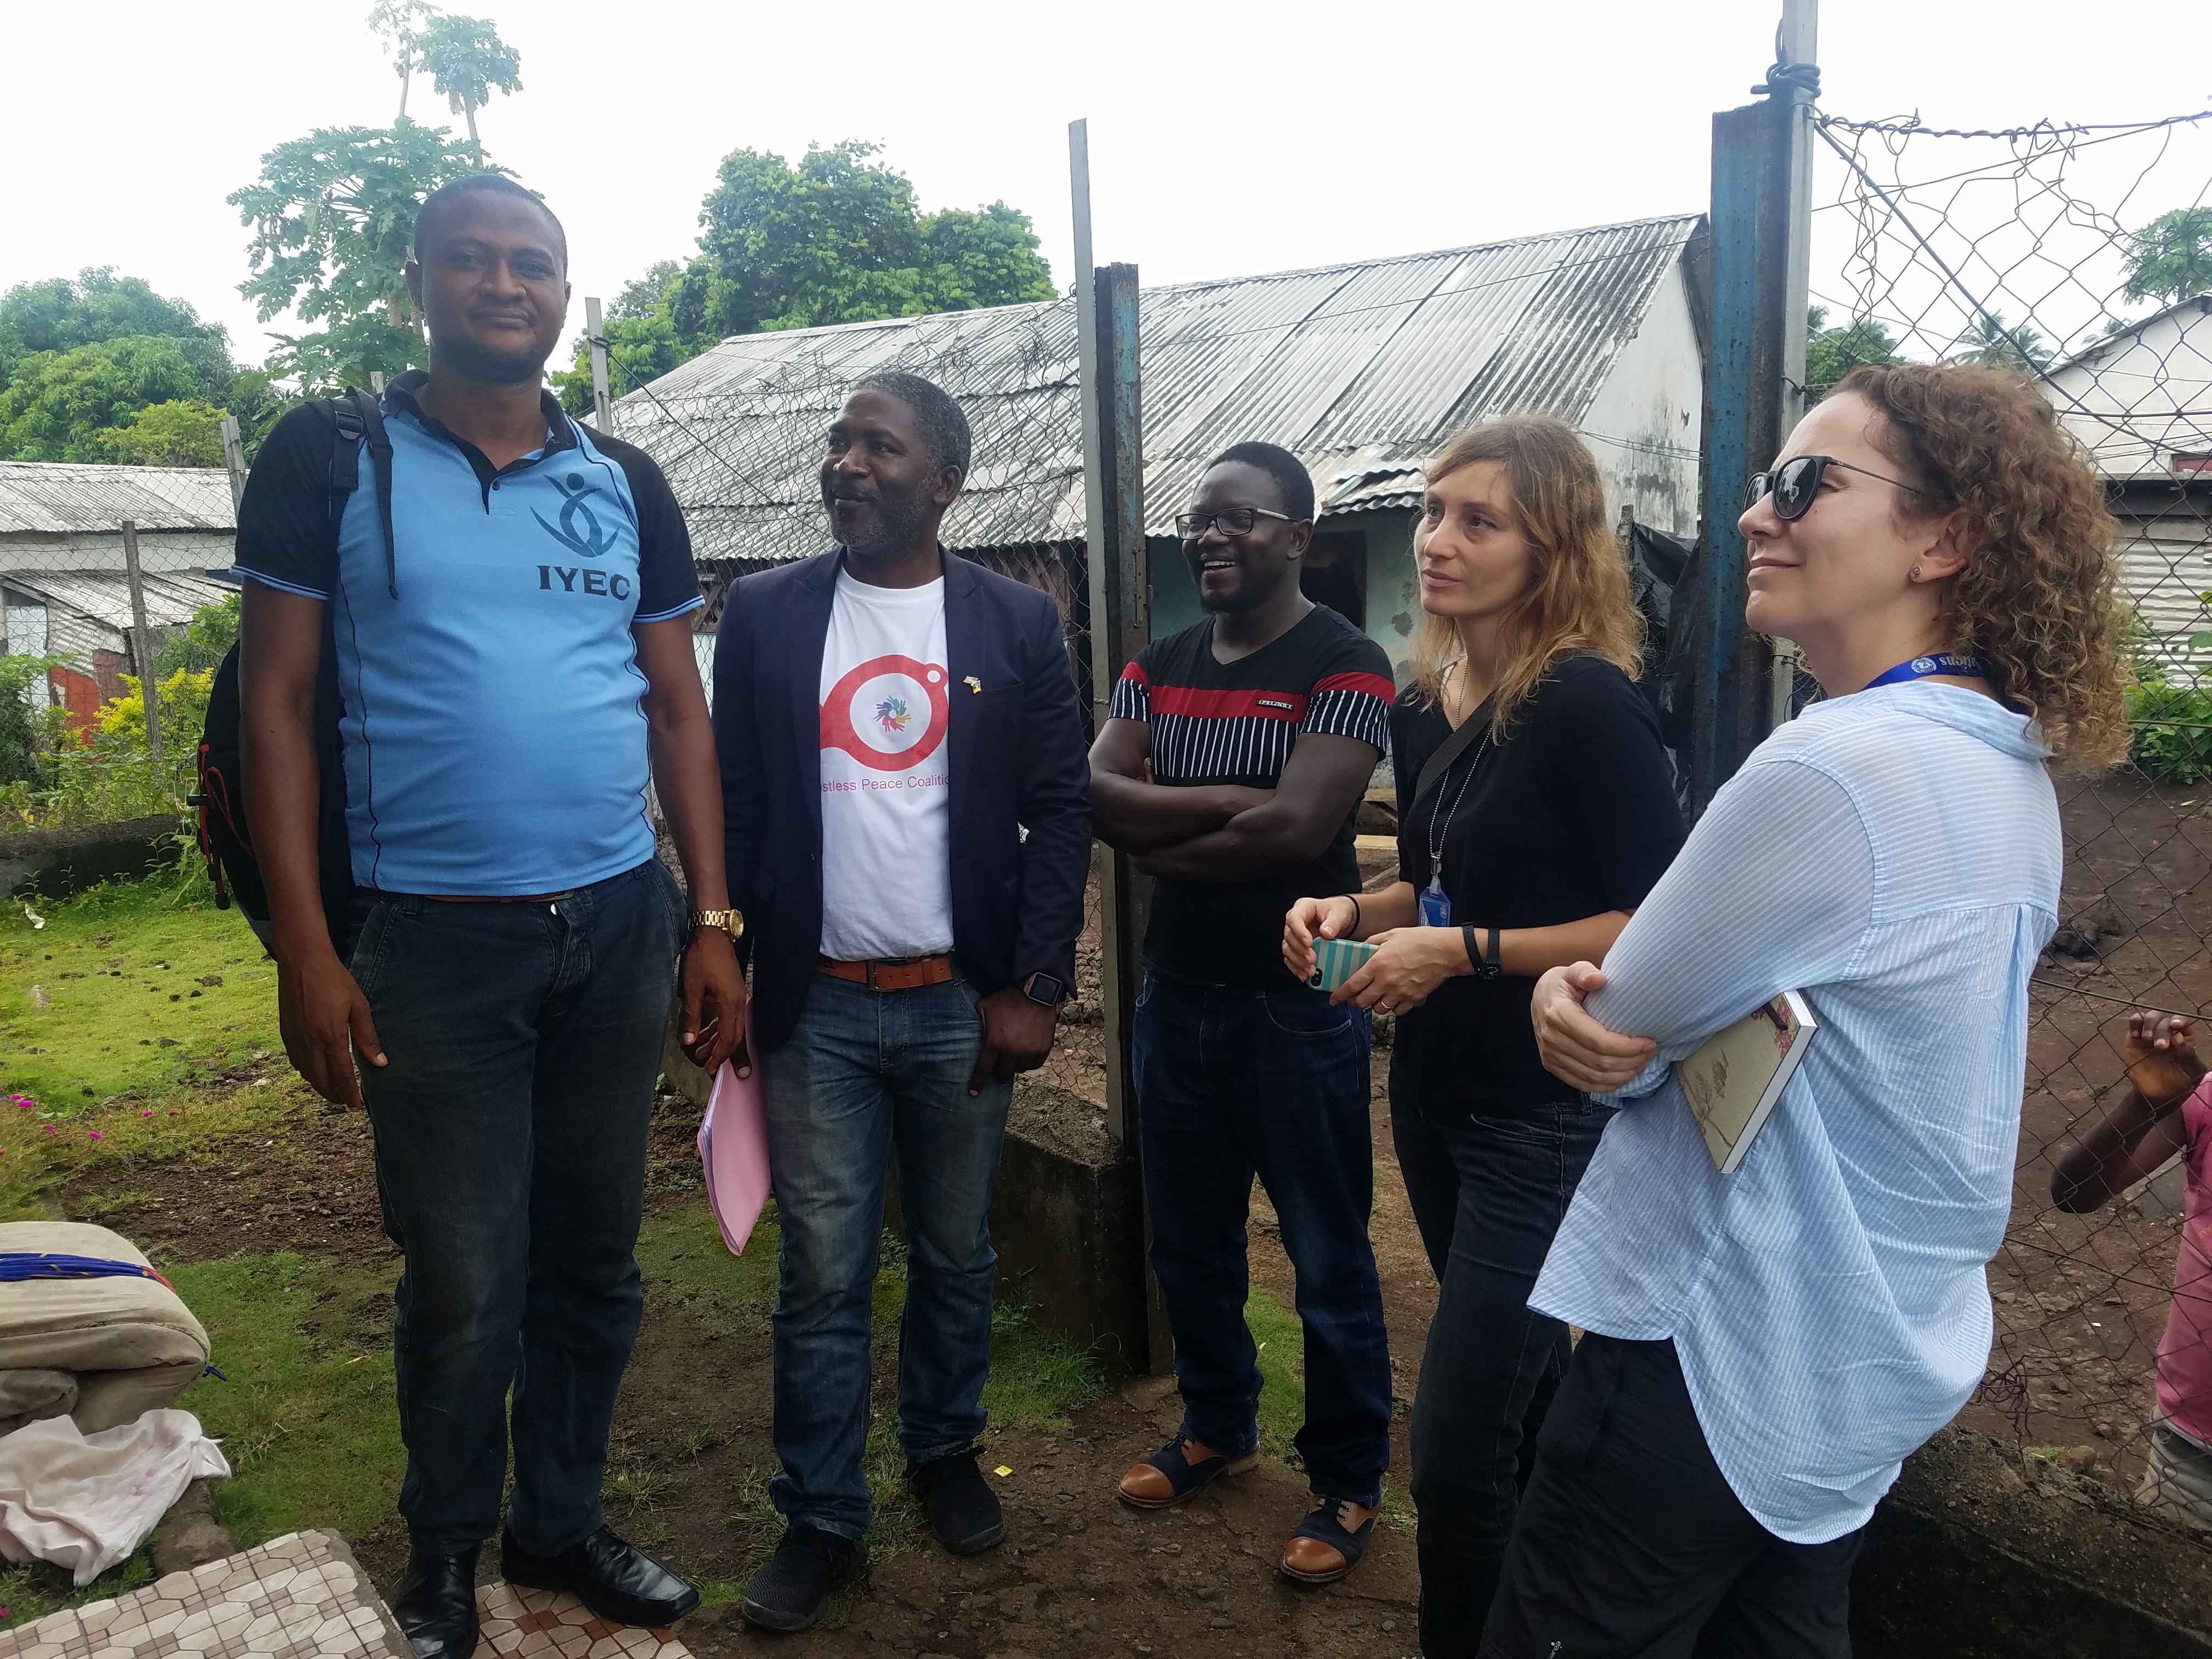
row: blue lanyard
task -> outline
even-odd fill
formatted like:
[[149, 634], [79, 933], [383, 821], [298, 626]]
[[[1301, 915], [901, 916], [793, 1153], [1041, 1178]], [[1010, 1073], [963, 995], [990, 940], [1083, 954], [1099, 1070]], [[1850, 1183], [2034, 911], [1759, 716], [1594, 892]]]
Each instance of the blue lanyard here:
[[1987, 678], [1987, 665], [1974, 657], [1946, 653], [1921, 656], [1891, 668], [1868, 683], [1867, 689], [1914, 681], [1924, 678], [1941, 675]]

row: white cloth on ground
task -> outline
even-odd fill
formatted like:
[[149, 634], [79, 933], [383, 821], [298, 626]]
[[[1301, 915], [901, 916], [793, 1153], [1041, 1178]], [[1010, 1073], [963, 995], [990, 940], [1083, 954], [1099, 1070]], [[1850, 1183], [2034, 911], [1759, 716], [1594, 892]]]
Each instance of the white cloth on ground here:
[[71, 1418], [59, 1417], [28, 1423], [0, 1439], [0, 1556], [19, 1564], [38, 1558], [71, 1569], [79, 1587], [131, 1554], [196, 1477], [228, 1477], [231, 1469], [216, 1443], [206, 1437], [193, 1414], [175, 1408], [149, 1411], [131, 1423], [85, 1435]]

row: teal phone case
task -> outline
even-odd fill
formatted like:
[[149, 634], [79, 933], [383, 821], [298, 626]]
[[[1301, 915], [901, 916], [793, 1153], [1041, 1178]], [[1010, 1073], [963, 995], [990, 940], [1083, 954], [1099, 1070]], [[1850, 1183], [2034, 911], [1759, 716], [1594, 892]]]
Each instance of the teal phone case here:
[[1378, 947], [1373, 944], [1342, 939], [1316, 939], [1316, 971], [1308, 978], [1308, 985], [1333, 994], [1357, 972]]

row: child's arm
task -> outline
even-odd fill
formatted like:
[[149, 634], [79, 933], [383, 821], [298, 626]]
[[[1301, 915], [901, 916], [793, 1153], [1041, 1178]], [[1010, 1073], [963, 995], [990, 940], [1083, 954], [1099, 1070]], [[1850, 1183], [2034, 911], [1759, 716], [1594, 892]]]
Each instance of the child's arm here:
[[2140, 1012], [2130, 1015], [2126, 1045], [2129, 1085], [2125, 1097], [2066, 1154], [2051, 1176], [2051, 1197], [2057, 1208], [2078, 1213], [2094, 1211], [2188, 1148], [2181, 1105], [2204, 1076], [2207, 1069], [2195, 1052], [2189, 1020]]

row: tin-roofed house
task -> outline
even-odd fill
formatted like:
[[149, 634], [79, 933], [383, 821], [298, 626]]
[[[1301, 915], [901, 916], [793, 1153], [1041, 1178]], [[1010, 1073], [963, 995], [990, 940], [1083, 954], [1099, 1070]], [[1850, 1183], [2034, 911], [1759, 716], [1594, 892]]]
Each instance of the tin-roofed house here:
[[228, 473], [224, 470], [0, 461], [0, 622], [9, 652], [68, 658], [52, 675], [56, 698], [82, 719], [123, 691], [120, 675], [130, 670], [132, 617], [121, 526], [129, 520], [136, 527], [149, 632], [180, 624], [231, 590], [209, 574], [232, 565], [236, 520]]
[[[1695, 533], [1703, 387], [1703, 302], [1694, 290], [1704, 220], [1685, 215], [1326, 268], [1144, 289], [1139, 307], [1145, 498], [1155, 635], [1187, 626], [1201, 614], [1170, 525], [1211, 455], [1240, 440], [1273, 441], [1298, 454], [1315, 477], [1320, 508], [1304, 586], [1382, 643], [1402, 672], [1418, 615], [1410, 540], [1425, 462], [1456, 430], [1483, 417], [1516, 411], [1553, 414], [1583, 430], [1605, 473], [1614, 513], [1686, 538]], [[928, 375], [959, 398], [974, 429], [974, 468], [942, 532], [952, 550], [1055, 592], [1072, 621], [1079, 612], [1085, 512], [1074, 302], [1062, 301], [736, 337], [616, 404], [617, 434], [650, 452], [671, 478], [709, 584], [708, 630], [732, 575], [821, 551], [829, 543], [817, 483], [823, 432], [853, 381], [895, 368]]]
[[2108, 489], [2108, 504], [2123, 527], [2121, 549], [2125, 589], [2137, 623], [2137, 653], [2178, 684], [2203, 684], [2212, 653], [2198, 642], [2212, 631], [2212, 295], [2185, 299], [2096, 343], [2049, 371], [2040, 381], [2061, 422], [2088, 450]]

